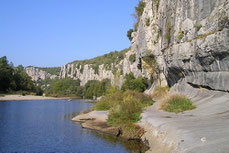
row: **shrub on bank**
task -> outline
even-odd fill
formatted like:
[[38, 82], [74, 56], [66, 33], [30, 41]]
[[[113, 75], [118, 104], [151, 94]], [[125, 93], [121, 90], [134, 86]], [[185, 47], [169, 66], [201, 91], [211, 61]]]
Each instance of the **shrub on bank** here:
[[163, 103], [162, 108], [164, 111], [178, 113], [183, 112], [187, 110], [191, 110], [196, 108], [196, 106], [192, 104], [191, 100], [188, 98], [184, 96], [178, 95], [175, 95], [171, 96]]
[[108, 118], [108, 122], [110, 125], [114, 125], [116, 126], [120, 125], [124, 125], [128, 123], [132, 123], [136, 122], [140, 120], [140, 115], [145, 107], [152, 105], [154, 103], [151, 97], [139, 92], [135, 91], [128, 90], [124, 92], [113, 87], [113, 88], [109, 90], [104, 98], [100, 101], [94, 105], [94, 109], [97, 110], [110, 110], [110, 113]]
[[100, 100], [100, 101], [95, 104], [93, 108], [96, 110], [102, 111], [107, 110], [109, 110], [116, 105], [122, 102], [123, 100], [123, 95], [122, 91], [118, 90], [116, 87], [112, 87], [109, 89], [108, 90], [105, 97]]

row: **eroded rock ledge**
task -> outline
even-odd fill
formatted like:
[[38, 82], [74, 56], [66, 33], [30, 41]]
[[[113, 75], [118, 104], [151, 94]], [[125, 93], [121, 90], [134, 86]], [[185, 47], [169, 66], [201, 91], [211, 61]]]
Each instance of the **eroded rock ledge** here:
[[119, 131], [119, 129], [115, 127], [109, 126], [108, 126], [106, 122], [108, 117], [108, 111], [92, 111], [88, 113], [81, 114], [73, 118], [72, 121], [79, 122], [80, 122], [83, 128], [85, 128], [99, 131], [104, 133], [111, 134], [115, 136], [118, 135]]

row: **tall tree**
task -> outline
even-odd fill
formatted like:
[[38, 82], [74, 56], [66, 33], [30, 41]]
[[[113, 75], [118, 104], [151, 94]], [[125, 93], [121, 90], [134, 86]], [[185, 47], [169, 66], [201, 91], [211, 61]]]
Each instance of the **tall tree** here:
[[1, 92], [5, 92], [10, 89], [11, 84], [12, 84], [11, 80], [13, 79], [13, 67], [8, 64], [8, 60], [7, 60], [6, 56], [4, 56], [0, 58], [0, 90]]

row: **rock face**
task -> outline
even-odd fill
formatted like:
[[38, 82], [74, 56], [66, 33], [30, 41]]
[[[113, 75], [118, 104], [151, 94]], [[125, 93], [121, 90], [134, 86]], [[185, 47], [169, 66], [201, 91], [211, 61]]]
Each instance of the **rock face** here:
[[82, 82], [81, 83], [82, 86], [86, 84], [89, 80], [97, 80], [101, 81], [105, 79], [110, 79], [112, 84], [116, 85], [120, 87], [123, 83], [125, 74], [127, 74], [131, 72], [133, 72], [136, 77], [141, 75], [141, 74], [137, 68], [137, 62], [130, 62], [129, 57], [130, 55], [134, 54], [134, 53], [131, 49], [124, 54], [124, 55], [123, 59], [119, 61], [119, 62], [115, 64], [115, 61], [112, 63], [110, 68], [106, 68], [109, 67], [105, 64], [102, 64], [98, 66], [98, 70], [94, 69], [94, 64], [89, 64], [81, 65], [77, 63], [71, 63], [61, 67], [60, 78], [64, 78], [68, 77], [74, 79], [78, 79]]
[[186, 0], [182, 1], [178, 0], [144, 0], [146, 5], [143, 13], [140, 19], [138, 30], [132, 34], [133, 38], [132, 43], [131, 50], [136, 52], [137, 58], [141, 58], [145, 56], [154, 55], [157, 65], [157, 83], [163, 86], [167, 85], [172, 86], [183, 79], [189, 84], [196, 87], [202, 87], [214, 90], [229, 91], [229, 17], [229, 2], [226, 0], [191, 0], [193, 1]]
[[[182, 80], [194, 87], [200, 87], [214, 90], [225, 91], [229, 91], [229, 17], [229, 4], [228, 0], [186, 0], [182, 1], [178, 0], [143, 0], [145, 3], [145, 7], [142, 15], [139, 19], [138, 30], [132, 33], [132, 38], [131, 47], [122, 60], [117, 64], [113, 63], [112, 67], [108, 70], [104, 64], [99, 65], [98, 72], [93, 68], [93, 64], [86, 64], [82, 65], [72, 64], [67, 64], [61, 68], [60, 78], [68, 77], [81, 80], [81, 85], [85, 84], [90, 80], [97, 80], [110, 79], [112, 83], [121, 86], [124, 80], [125, 74], [133, 72], [136, 77], [141, 76], [145, 77], [149, 79], [154, 79], [154, 83], [152, 89], [157, 85], [166, 86], [172, 86]], [[144, 61], [144, 57], [150, 57], [155, 62], [154, 66], [157, 68], [152, 69], [152, 65]], [[136, 60], [131, 62], [128, 58], [135, 53], [136, 56]], [[43, 74], [40, 78], [44, 78]], [[150, 90], [148, 92], [150, 95]]]
[[57, 75], [53, 75], [45, 71], [35, 67], [26, 67], [25, 70], [26, 72], [32, 79], [34, 81], [44, 80], [48, 78], [53, 79], [57, 78], [58, 77]]

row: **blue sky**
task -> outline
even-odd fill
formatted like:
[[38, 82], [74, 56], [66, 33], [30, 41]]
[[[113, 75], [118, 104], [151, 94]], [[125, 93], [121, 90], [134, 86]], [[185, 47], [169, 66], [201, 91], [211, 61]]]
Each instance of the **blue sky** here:
[[25, 66], [33, 65], [34, 66], [46, 67], [61, 66], [69, 62], [76, 60], [88, 59], [94, 57], [107, 53], [114, 50], [119, 50], [130, 47], [130, 43], [126, 35], [128, 29], [133, 28], [134, 20], [131, 15], [134, 11], [134, 7], [138, 4], [138, 0], [0, 0], [0, 56], [7, 56], [8, 60], [13, 62], [15, 66], [21, 64]]

